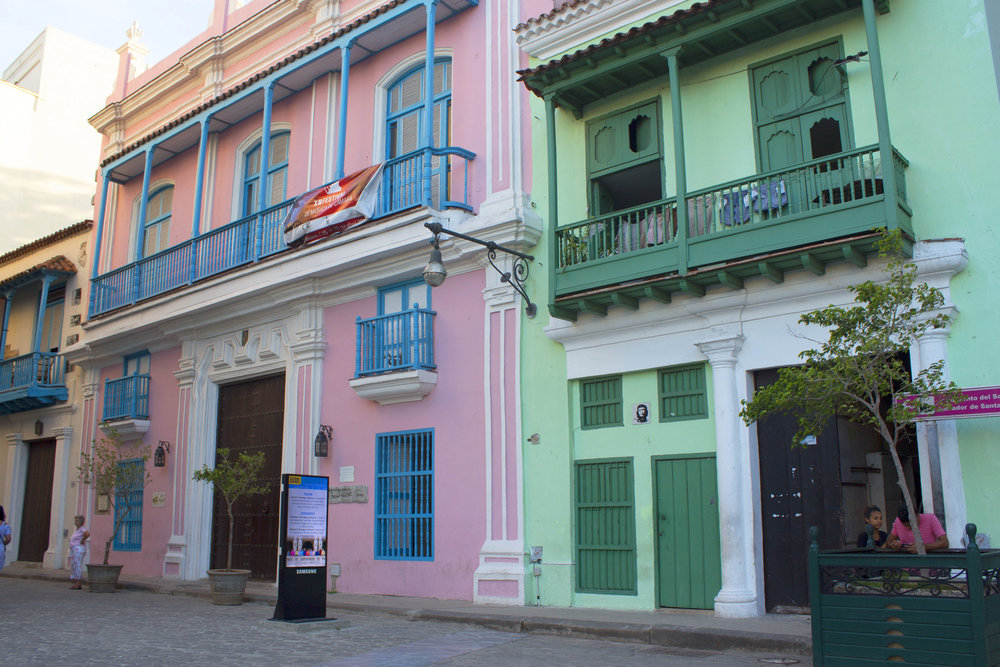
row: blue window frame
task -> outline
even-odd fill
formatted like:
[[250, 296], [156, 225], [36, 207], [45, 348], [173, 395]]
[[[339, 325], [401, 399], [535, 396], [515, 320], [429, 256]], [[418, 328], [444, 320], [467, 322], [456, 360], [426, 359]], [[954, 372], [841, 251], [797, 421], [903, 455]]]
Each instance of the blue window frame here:
[[376, 454], [375, 559], [396, 560], [433, 560], [433, 428], [381, 434], [376, 435]]
[[[288, 161], [290, 133], [286, 131], [273, 134], [270, 139], [269, 164], [267, 171], [267, 194], [266, 205], [270, 206], [284, 201], [286, 196]], [[244, 162], [242, 216], [251, 215], [259, 210], [261, 171], [261, 149], [262, 141], [259, 141], [245, 153]]]
[[142, 257], [148, 257], [166, 249], [169, 245], [169, 230], [172, 213], [172, 202], [174, 190], [173, 186], [165, 186], [154, 191], [149, 197], [147, 204], [146, 217], [143, 223]]
[[378, 315], [387, 315], [409, 310], [415, 307], [429, 309], [431, 305], [431, 292], [429, 287], [421, 278], [414, 281], [383, 287], [378, 290]]
[[[422, 64], [405, 73], [389, 87], [386, 123], [386, 155], [392, 201], [391, 208], [395, 209], [419, 203], [421, 190], [420, 175], [421, 166], [418, 157], [402, 161], [397, 160], [426, 147], [424, 139], [425, 89], [425, 68]], [[450, 119], [452, 64], [450, 59], [436, 59], [434, 67], [432, 137], [430, 146], [439, 147], [450, 145]], [[447, 196], [446, 161], [440, 157], [434, 157], [431, 164], [432, 198], [437, 205]]]
[[124, 419], [148, 419], [149, 411], [150, 361], [148, 350], [124, 356], [122, 377], [118, 379], [107, 379], [105, 383], [105, 393], [103, 415], [105, 421]]
[[119, 469], [122, 475], [127, 475], [138, 481], [138, 484], [129, 484], [135, 489], [129, 494], [116, 494], [115, 505], [125, 516], [117, 536], [113, 543], [113, 548], [117, 551], [141, 551], [143, 485], [145, 478], [144, 460], [140, 459], [134, 459], [119, 462]]

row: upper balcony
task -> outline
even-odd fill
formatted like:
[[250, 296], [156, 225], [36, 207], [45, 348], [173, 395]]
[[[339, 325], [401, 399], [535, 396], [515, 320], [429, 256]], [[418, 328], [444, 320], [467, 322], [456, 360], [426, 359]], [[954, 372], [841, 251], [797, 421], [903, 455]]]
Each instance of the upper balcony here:
[[[281, 225], [295, 198], [291, 198], [278, 204], [98, 276], [92, 280], [89, 313], [91, 318], [139, 303], [190, 285], [236, 268], [255, 263], [288, 250]], [[420, 149], [386, 162], [379, 190], [375, 220], [425, 205], [423, 196], [424, 172], [430, 166], [431, 199], [434, 208], [455, 208], [470, 210], [468, 191], [468, 165], [475, 154], [458, 147]]]
[[68, 392], [65, 381], [65, 362], [62, 355], [54, 353], [36, 352], [0, 361], [0, 414], [7, 414], [44, 407], [68, 399]]

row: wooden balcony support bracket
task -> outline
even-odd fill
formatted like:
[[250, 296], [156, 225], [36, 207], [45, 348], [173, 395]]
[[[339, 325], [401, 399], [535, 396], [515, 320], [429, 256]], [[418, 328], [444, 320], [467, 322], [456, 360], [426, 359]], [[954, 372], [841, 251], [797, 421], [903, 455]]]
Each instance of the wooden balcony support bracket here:
[[769, 279], [776, 284], [782, 283], [784, 279], [784, 272], [773, 264], [766, 261], [758, 262], [758, 270], [761, 276]]
[[581, 310], [595, 314], [603, 317], [607, 315], [607, 305], [588, 299], [583, 299], [578, 302]]
[[852, 246], [848, 245], [842, 248], [844, 259], [854, 264], [859, 267], [863, 267], [867, 266], [867, 256]]
[[738, 290], [743, 288], [743, 279], [728, 271], [720, 270], [717, 274], [720, 284], [728, 287], [734, 290]]
[[648, 286], [644, 288], [644, 296], [664, 304], [669, 304], [671, 301], [671, 293], [667, 290], [656, 287]]
[[825, 266], [823, 263], [810, 253], [802, 253], [801, 258], [802, 264], [804, 268], [812, 272], [817, 276], [821, 276], [825, 274]]
[[576, 310], [559, 305], [551, 304], [548, 308], [551, 316], [560, 319], [573, 322], [577, 321], [577, 312]]
[[686, 279], [682, 279], [678, 281], [678, 285], [681, 291], [696, 297], [703, 297], [705, 294], [705, 286]]
[[639, 306], [639, 299], [635, 297], [619, 292], [611, 293], [611, 299], [612, 303], [619, 305], [632, 310], [637, 310]]

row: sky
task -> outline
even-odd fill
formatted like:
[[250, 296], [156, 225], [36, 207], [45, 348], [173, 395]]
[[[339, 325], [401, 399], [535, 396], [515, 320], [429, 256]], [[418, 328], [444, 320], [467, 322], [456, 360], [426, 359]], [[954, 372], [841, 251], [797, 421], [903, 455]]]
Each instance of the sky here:
[[46, 26], [50, 25], [110, 49], [116, 49], [126, 42], [125, 33], [133, 21], [137, 21], [143, 34], [140, 40], [151, 52], [146, 58], [147, 64], [155, 64], [207, 27], [214, 4], [214, 0], [0, 0], [0, 71], [6, 68], [38, 35]]

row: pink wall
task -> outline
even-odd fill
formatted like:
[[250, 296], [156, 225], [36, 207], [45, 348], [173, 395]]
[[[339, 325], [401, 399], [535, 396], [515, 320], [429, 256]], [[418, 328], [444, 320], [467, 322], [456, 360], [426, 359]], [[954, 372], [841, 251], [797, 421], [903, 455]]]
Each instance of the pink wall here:
[[[330, 562], [340, 562], [343, 571], [337, 585], [340, 591], [467, 599], [472, 597], [472, 573], [478, 564], [478, 551], [485, 538], [485, 494], [484, 399], [482, 389], [483, 349], [483, 271], [453, 276], [432, 292], [432, 307], [437, 313], [434, 327], [438, 385], [421, 401], [382, 406], [358, 397], [347, 383], [354, 376], [355, 318], [376, 315], [375, 297], [327, 309], [324, 325], [329, 336], [324, 372], [324, 398], [320, 421], [334, 427], [333, 449], [318, 474], [329, 475], [332, 485], [338, 485], [340, 466], [355, 466], [355, 484], [368, 485], [369, 501], [364, 504], [335, 504], [330, 506]], [[425, 428], [434, 428], [434, 561], [374, 560], [375, 434]]]
[[[176, 440], [178, 397], [177, 384], [172, 372], [177, 369], [181, 351], [178, 347], [151, 354], [150, 383], [150, 429], [143, 438], [143, 442], [154, 450], [161, 439], [171, 443], [171, 454], [167, 455], [165, 468], [155, 468], [151, 459], [147, 465], [150, 477], [144, 488], [143, 501], [142, 550], [138, 552], [121, 552], [112, 550], [109, 559], [110, 564], [123, 564], [127, 573], [157, 576], [162, 570], [167, 541], [171, 535], [174, 477], [176, 466], [173, 446]], [[113, 516], [109, 514], [94, 514], [92, 508], [80, 507], [79, 511], [90, 518], [90, 530], [92, 534], [90, 562], [102, 563], [104, 546], [113, 529]], [[95, 408], [98, 421], [103, 413], [104, 379], [122, 377], [123, 367], [120, 363], [100, 369], [100, 387], [96, 393]], [[153, 494], [166, 491], [166, 501], [163, 507], [152, 507]], [[102, 437], [99, 431], [95, 437]]]

